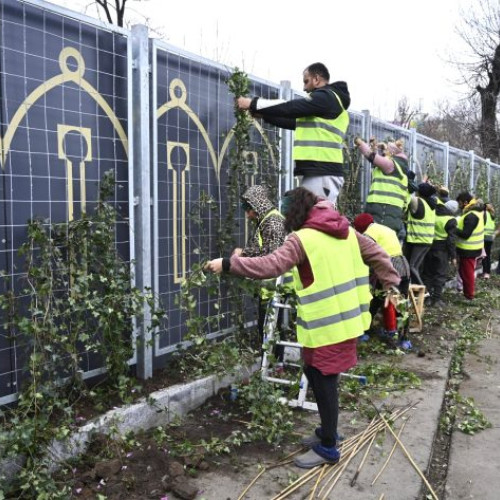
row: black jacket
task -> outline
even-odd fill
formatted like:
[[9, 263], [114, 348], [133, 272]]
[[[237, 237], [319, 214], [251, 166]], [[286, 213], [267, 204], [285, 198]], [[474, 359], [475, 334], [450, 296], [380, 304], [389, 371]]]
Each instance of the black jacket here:
[[[253, 114], [260, 116], [268, 123], [272, 124], [284, 129], [295, 130], [297, 118], [314, 116], [327, 119], [333, 119], [339, 116], [343, 110], [347, 110], [350, 104], [350, 96], [346, 82], [339, 81], [314, 90], [304, 98], [293, 99], [289, 101], [277, 100], [268, 100], [257, 97], [252, 99], [250, 110]], [[335, 176], [343, 176], [343, 163], [338, 163], [300, 160], [295, 162], [294, 175], [309, 176], [320, 176], [324, 175]], [[342, 102], [342, 107], [338, 100], [331, 91], [335, 93]]]

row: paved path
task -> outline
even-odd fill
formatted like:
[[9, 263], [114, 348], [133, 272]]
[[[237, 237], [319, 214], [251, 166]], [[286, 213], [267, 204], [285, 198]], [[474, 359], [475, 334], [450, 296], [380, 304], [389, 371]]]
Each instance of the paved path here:
[[476, 408], [480, 409], [492, 425], [492, 428], [484, 430], [472, 436], [459, 432], [453, 433], [445, 498], [449, 500], [469, 499], [488, 500], [498, 500], [500, 496], [500, 328], [496, 324], [491, 338], [482, 341], [477, 354], [467, 354], [464, 361], [464, 370], [467, 376], [460, 386], [460, 396], [465, 397], [473, 397]]

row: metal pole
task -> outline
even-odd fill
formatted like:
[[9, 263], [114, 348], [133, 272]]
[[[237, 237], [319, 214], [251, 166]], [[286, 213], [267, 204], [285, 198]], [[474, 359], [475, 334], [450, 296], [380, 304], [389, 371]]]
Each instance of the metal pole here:
[[470, 192], [474, 194], [474, 166], [475, 158], [474, 151], [470, 149], [469, 153], [470, 163], [470, 169], [469, 188]]
[[[292, 130], [281, 129], [281, 156], [282, 154], [281, 166], [285, 173], [285, 191], [289, 190], [294, 188], [294, 184], [292, 150]], [[291, 81], [280, 81], [280, 99], [289, 100], [292, 98]], [[280, 192], [280, 200], [282, 194]]]
[[[366, 158], [362, 157], [362, 163], [364, 171], [364, 175], [362, 176], [361, 189], [361, 201], [364, 207], [371, 183], [371, 165]], [[372, 135], [372, 122], [370, 112], [369, 110], [362, 110], [363, 117], [362, 126], [362, 137], [368, 141]]]
[[[134, 239], [136, 260], [135, 273], [136, 287], [143, 292], [152, 289], [152, 279], [151, 266], [152, 262], [151, 247], [150, 144], [149, 67], [149, 43], [147, 26], [135, 25], [132, 29], [132, 56], [133, 60], [132, 83], [133, 92], [132, 96], [133, 106], [132, 116], [128, 118], [132, 120], [133, 134], [133, 158], [134, 208], [135, 228]], [[153, 369], [153, 353], [151, 325], [151, 309], [145, 302], [143, 317], [137, 321], [138, 334], [137, 351], [137, 377], [145, 379], [152, 377]]]
[[444, 172], [444, 184], [448, 189], [451, 194], [450, 187], [448, 186], [449, 180], [449, 145], [448, 141], [443, 143], [444, 151], [444, 166], [443, 164]]

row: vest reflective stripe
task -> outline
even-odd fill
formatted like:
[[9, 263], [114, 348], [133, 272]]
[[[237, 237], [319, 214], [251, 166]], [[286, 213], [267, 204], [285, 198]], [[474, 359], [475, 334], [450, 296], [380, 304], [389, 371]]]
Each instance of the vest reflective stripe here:
[[458, 221], [457, 227], [462, 230], [464, 226], [464, 218], [470, 214], [472, 214], [477, 217], [478, 223], [476, 227], [468, 239], [457, 238], [456, 247], [460, 249], [467, 250], [481, 250], [484, 245], [484, 221], [482, 215], [478, 212], [470, 211], [460, 217]]
[[420, 220], [414, 219], [410, 211], [408, 213], [407, 230], [407, 234], [406, 238], [407, 242], [411, 243], [432, 244], [433, 239], [434, 239], [435, 223], [436, 214], [435, 213], [424, 199], [420, 198], [420, 199], [424, 205], [424, 218]]
[[369, 280], [368, 276], [356, 279], [350, 281], [313, 294], [307, 296], [302, 298], [299, 298], [299, 302], [304, 305], [308, 304], [346, 292], [352, 290], [358, 286], [365, 285], [369, 284]]
[[328, 119], [317, 117], [302, 117], [296, 119], [295, 137], [293, 151], [293, 157], [294, 161], [302, 161], [304, 160], [337, 163], [343, 163], [343, 143], [349, 123], [349, 114], [343, 107], [341, 100], [336, 94], [332, 92], [337, 99], [343, 110], [339, 116], [334, 119]]
[[402, 256], [402, 249], [399, 240], [395, 231], [387, 227], [377, 223], [373, 223], [369, 225], [364, 234], [370, 237], [385, 250], [390, 257]]
[[493, 241], [495, 232], [495, 222], [491, 215], [487, 210], [485, 213], [486, 220], [484, 224], [484, 239], [488, 241]]
[[[368, 268], [363, 262], [354, 230], [350, 228], [348, 238], [344, 240], [337, 239], [319, 231], [311, 229], [301, 229], [295, 233], [300, 240], [309, 261], [315, 281], [304, 290], [297, 268], [293, 270], [297, 300], [297, 332], [298, 342], [307, 347], [313, 348], [338, 343], [358, 336], [369, 327], [371, 320], [369, 309], [371, 297], [368, 281]], [[325, 258], [325, 249], [334, 256], [334, 260]]]
[[343, 131], [336, 127], [331, 125], [327, 120], [327, 122], [319, 121], [314, 121], [310, 122], [301, 122], [301, 127], [310, 128], [322, 128], [335, 134], [339, 136], [343, 139], [345, 139], [345, 131]]
[[367, 203], [379, 203], [393, 205], [402, 208], [405, 206], [408, 196], [408, 177], [404, 173], [399, 164], [393, 159], [394, 166], [400, 177], [396, 177], [391, 174], [386, 174], [379, 168], [372, 169], [372, 180], [369, 193], [367, 199]]

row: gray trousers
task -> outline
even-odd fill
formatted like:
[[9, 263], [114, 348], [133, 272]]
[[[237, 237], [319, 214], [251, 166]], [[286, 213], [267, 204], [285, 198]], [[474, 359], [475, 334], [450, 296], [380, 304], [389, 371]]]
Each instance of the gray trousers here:
[[336, 176], [303, 176], [299, 178], [299, 186], [307, 189], [320, 197], [325, 198], [334, 203], [335, 205], [341, 189], [344, 183], [344, 177]]

